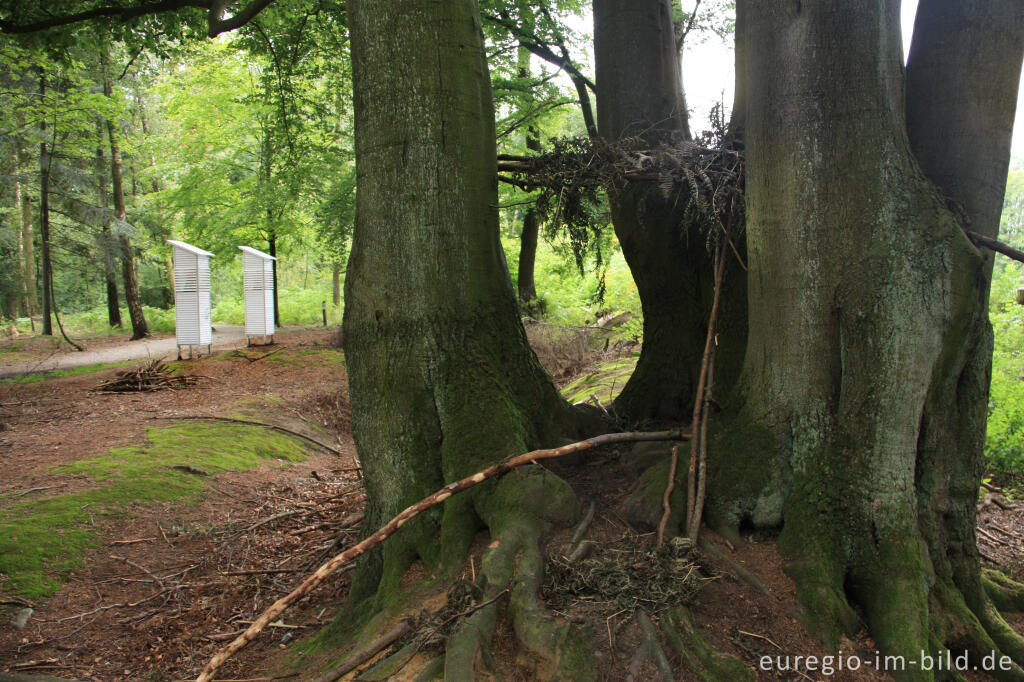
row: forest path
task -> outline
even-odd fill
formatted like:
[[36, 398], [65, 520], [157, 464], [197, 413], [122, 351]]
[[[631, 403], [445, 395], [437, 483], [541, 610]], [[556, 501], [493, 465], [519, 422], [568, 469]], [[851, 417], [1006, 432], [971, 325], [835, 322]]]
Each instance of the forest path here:
[[[177, 345], [175, 335], [161, 335], [135, 341], [125, 341], [115, 344], [91, 349], [87, 347], [84, 352], [55, 352], [43, 358], [0, 366], [0, 379], [64, 369], [70, 369], [99, 364], [126, 362], [151, 358], [168, 358], [173, 359], [177, 357]], [[212, 346], [214, 350], [232, 349], [244, 346], [246, 341], [243, 325], [222, 325], [218, 324], [214, 328], [212, 339]]]

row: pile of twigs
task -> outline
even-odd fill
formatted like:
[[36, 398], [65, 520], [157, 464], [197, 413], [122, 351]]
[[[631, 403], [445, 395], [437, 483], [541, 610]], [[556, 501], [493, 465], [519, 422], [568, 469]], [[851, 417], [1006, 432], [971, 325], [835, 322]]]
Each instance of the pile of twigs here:
[[582, 600], [594, 605], [602, 605], [604, 611], [621, 613], [641, 607], [656, 614], [674, 606], [691, 603], [703, 585], [714, 572], [702, 559], [693, 542], [679, 536], [659, 546], [645, 546], [637, 536], [628, 539], [628, 549], [604, 553], [597, 556], [574, 561], [557, 554], [548, 557], [542, 594], [546, 604], [556, 610], [567, 610]]
[[94, 390], [100, 393], [142, 392], [169, 389], [187, 388], [198, 385], [206, 377], [195, 375], [175, 375], [162, 359], [155, 359], [137, 368], [119, 372], [115, 378], [103, 381]]

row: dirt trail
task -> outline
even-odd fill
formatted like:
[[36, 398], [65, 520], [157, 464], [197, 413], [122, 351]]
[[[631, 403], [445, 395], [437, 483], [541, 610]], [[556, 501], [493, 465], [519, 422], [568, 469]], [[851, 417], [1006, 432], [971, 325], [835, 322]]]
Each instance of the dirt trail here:
[[[103, 363], [113, 363], [152, 358], [173, 358], [177, 356], [176, 338], [172, 335], [132, 341], [127, 341], [121, 344], [86, 350], [82, 352], [59, 352], [44, 358], [12, 364], [0, 367], [0, 378], [8, 378], [28, 374], [47, 372], [60, 369], [69, 369]], [[215, 325], [212, 345], [214, 350], [225, 350], [245, 346], [246, 340], [243, 326], [227, 325]], [[281, 328], [281, 332], [300, 329], [299, 327]]]

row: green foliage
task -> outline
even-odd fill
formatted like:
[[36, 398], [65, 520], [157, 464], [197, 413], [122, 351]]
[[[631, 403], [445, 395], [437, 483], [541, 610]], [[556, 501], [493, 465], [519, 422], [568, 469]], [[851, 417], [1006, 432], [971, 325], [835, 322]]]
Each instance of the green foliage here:
[[[1016, 290], [1024, 285], [1024, 264], [996, 256], [990, 302], [990, 313], [994, 334], [993, 362], [986, 449], [990, 471], [999, 474], [1024, 474], [1024, 307], [1015, 303]], [[1008, 181], [1000, 231], [1001, 239], [1018, 248], [1024, 247], [1024, 169], [1011, 169]]]
[[149, 430], [146, 445], [116, 449], [53, 470], [53, 474], [80, 474], [95, 486], [79, 492], [0, 506], [0, 585], [4, 590], [30, 598], [50, 597], [70, 572], [81, 565], [86, 552], [97, 545], [98, 532], [97, 523], [107, 518], [128, 515], [136, 507], [157, 502], [195, 502], [205, 486], [205, 477], [194, 471], [212, 474], [232, 470], [247, 470], [269, 461], [302, 461], [307, 452], [299, 441], [283, 434], [253, 426], [221, 423], [187, 422]]
[[[319, 290], [307, 289], [285, 289], [279, 291], [280, 325], [322, 326], [322, 303], [327, 300], [328, 323], [332, 325], [341, 324], [342, 308], [331, 306], [330, 294]], [[214, 324], [244, 325], [244, 303], [240, 286], [235, 295], [221, 297], [214, 308], [213, 315]]]
[[[107, 309], [103, 306], [68, 315], [62, 317], [65, 328], [72, 337], [79, 336], [121, 335], [130, 332], [130, 328], [112, 328], [108, 326]], [[149, 306], [142, 306], [150, 331], [154, 333], [173, 333], [175, 329], [175, 313], [173, 309], [154, 308]], [[122, 319], [127, 321], [129, 317], [127, 308], [121, 308]]]
[[[618, 247], [617, 241], [609, 231], [609, 240], [606, 249], [610, 254], [606, 259], [603, 269], [589, 270], [582, 274], [578, 271], [570, 246], [557, 235], [540, 240], [537, 251], [535, 279], [538, 296], [544, 307], [543, 320], [555, 324], [582, 326], [593, 324], [603, 314], [610, 312], [630, 312], [634, 317], [627, 326], [629, 333], [623, 337], [638, 342], [642, 335], [642, 314], [638, 292], [630, 271]], [[513, 281], [517, 275], [519, 242], [507, 236], [502, 240]]]

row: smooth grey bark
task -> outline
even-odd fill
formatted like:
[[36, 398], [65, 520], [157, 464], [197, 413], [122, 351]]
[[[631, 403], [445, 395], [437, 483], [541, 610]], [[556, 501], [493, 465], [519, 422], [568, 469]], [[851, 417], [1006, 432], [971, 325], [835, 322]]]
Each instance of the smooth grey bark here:
[[[528, 347], [499, 240], [493, 108], [476, 3], [467, 0], [442, 3], [414, 0], [399, 5], [383, 0], [356, 0], [348, 4], [352, 52], [358, 183], [356, 219], [345, 285], [344, 346], [349, 372], [353, 433], [363, 467], [368, 499], [364, 529], [374, 530], [396, 512], [452, 480], [569, 431], [573, 425], [570, 411]], [[476, 529], [483, 524], [504, 541], [486, 557], [484, 571], [495, 571], [486, 589], [491, 597], [514, 579], [508, 615], [521, 626], [529, 618], [523, 642], [540, 657], [557, 660], [564, 645], [564, 630], [529, 608], [534, 603], [541, 535], [549, 523], [570, 520], [576, 512], [576, 500], [565, 483], [539, 467], [522, 478], [511, 476], [447, 501], [444, 508], [417, 517], [356, 569], [349, 600], [392, 594], [407, 564], [419, 557], [431, 568], [449, 572], [462, 564]], [[448, 645], [448, 678], [472, 679], [476, 649], [492, 628], [497, 605], [483, 609], [473, 623], [491, 619]]]
[[[857, 628], [856, 603], [883, 652], [909, 655], [953, 645], [979, 656], [993, 649], [1023, 660], [1020, 638], [1008, 633], [978, 593], [973, 509], [981, 474], [986, 386], [986, 264], [920, 168], [911, 148], [904, 111], [898, 1], [851, 0], [839, 7], [823, 2], [771, 4], [746, 0], [738, 9], [746, 19], [746, 194], [750, 336], [739, 391], [744, 401], [738, 417], [722, 430], [712, 461], [708, 517], [718, 525], [782, 526], [779, 543], [811, 629], [835, 648], [842, 632]], [[967, 8], [964, 44], [979, 45], [988, 34], [980, 14]], [[923, 39], [944, 43], [934, 55], [953, 62], [966, 59], [940, 34]], [[961, 109], [970, 99], [936, 91], [931, 106]], [[1000, 186], [999, 153], [977, 163], [997, 165], [980, 176]], [[950, 132], [922, 145], [938, 157], [949, 147]], [[933, 672], [907, 669], [897, 679], [932, 680]], [[998, 59], [1020, 62], [1020, 51], [1003, 44]], [[1009, 148], [1009, 137], [987, 127], [1002, 151]], [[1016, 666], [1003, 679], [1023, 679]], [[994, 79], [994, 89], [1006, 86], [1007, 79]], [[1002, 21], [1020, 21], [1004, 13]]]
[[[919, 3], [906, 80], [906, 121], [911, 148], [922, 169], [971, 231], [991, 237], [998, 236], [1024, 50], [1024, 5], [1010, 0], [952, 2], [925, 0]], [[984, 468], [984, 447], [991, 367], [992, 332], [987, 313], [993, 254], [987, 252], [976, 305], [959, 354], [952, 357], [941, 380], [933, 382], [922, 423], [917, 467], [920, 523], [929, 548], [944, 606], [954, 608], [963, 601], [998, 647], [1020, 660], [1024, 657], [1024, 642], [1006, 625], [986, 595], [980, 574], [976, 544], [976, 496]]]
[[[713, 287], [708, 236], [685, 216], [687, 194], [678, 188], [667, 195], [656, 182], [636, 182], [608, 190], [615, 231], [638, 288], [644, 317], [644, 343], [636, 369], [615, 403], [615, 412], [629, 422], [651, 420], [676, 423], [689, 420], [702, 358]], [[691, 143], [686, 104], [682, 89], [671, 3], [666, 0], [595, 0], [593, 7], [598, 104], [598, 127], [601, 138], [610, 143], [638, 142], [650, 149], [660, 145], [679, 146]], [[723, 311], [724, 326], [716, 373], [720, 387], [730, 384], [737, 375], [745, 339], [745, 287], [741, 279], [730, 275]]]

